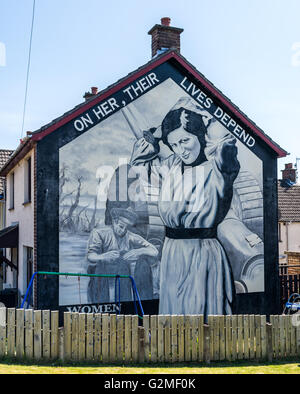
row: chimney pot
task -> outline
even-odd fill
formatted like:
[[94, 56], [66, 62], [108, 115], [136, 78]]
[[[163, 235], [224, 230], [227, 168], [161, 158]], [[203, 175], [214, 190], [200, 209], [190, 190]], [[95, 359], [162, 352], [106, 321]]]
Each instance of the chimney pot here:
[[161, 25], [168, 26], [170, 26], [171, 20], [169, 17], [163, 17], [165, 18], [161, 18]]
[[91, 100], [90, 99], [98, 93], [98, 88], [96, 87], [91, 87], [91, 92], [85, 92], [84, 96], [82, 97], [86, 100], [85, 101]]
[[297, 179], [297, 173], [295, 168], [293, 168], [293, 164], [292, 163], [288, 163], [286, 164], [285, 165], [285, 169], [280, 171], [282, 172], [282, 179], [285, 180], [289, 180], [294, 183], [296, 183]]
[[171, 19], [169, 17], [161, 18], [161, 24], [157, 24], [152, 27], [152, 29], [147, 33], [152, 36], [152, 57], [153, 57], [170, 49], [178, 51], [180, 54], [180, 36], [183, 31], [183, 29], [170, 26]]
[[95, 95], [98, 93], [98, 88], [96, 87], [92, 87], [91, 90], [92, 94]]

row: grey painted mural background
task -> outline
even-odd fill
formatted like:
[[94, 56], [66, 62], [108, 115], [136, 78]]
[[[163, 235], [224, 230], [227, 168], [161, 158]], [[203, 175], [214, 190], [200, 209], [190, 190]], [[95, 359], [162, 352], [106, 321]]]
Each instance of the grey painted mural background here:
[[[160, 126], [166, 115], [177, 102], [184, 97], [191, 99], [183, 89], [170, 78], [122, 109], [61, 148], [59, 152], [60, 177], [59, 236], [59, 271], [85, 273], [90, 272], [105, 273], [132, 274], [135, 278], [141, 299], [161, 299], [161, 285], [172, 287], [172, 283], [166, 283], [168, 276], [164, 276], [161, 283], [161, 264], [165, 234], [164, 224], [156, 203], [143, 203], [127, 204], [126, 201], [109, 206], [105, 195], [99, 193], [99, 188], [103, 191], [99, 183], [103, 166], [110, 166], [117, 172], [129, 163], [137, 140], [143, 137], [143, 131]], [[236, 141], [238, 161], [240, 165], [240, 170], [233, 184], [233, 195], [229, 211], [218, 226], [217, 237], [225, 251], [234, 280], [234, 290], [238, 293], [264, 292], [263, 193], [262, 161], [244, 145], [240, 141]], [[128, 205], [132, 207], [137, 217], [127, 219], [127, 243], [124, 247], [125, 253], [140, 246], [144, 248], [147, 252], [138, 258], [124, 261], [123, 256], [119, 256], [119, 263], [110, 264], [111, 271], [107, 270], [108, 264], [93, 266], [88, 258], [88, 249], [98, 236], [106, 235], [106, 245], [101, 238], [103, 253], [107, 253], [109, 244], [114, 240], [114, 231], [111, 218], [108, 211], [114, 207], [125, 209]], [[114, 302], [114, 283], [109, 280], [99, 282], [84, 278], [61, 277], [59, 284], [59, 305], [66, 305]], [[177, 311], [175, 305], [179, 301], [174, 292], [174, 308], [163, 313], [201, 313], [188, 309], [196, 295], [193, 291], [186, 292], [187, 286], [200, 287], [201, 282], [192, 282], [188, 280], [183, 283], [182, 292], [187, 294], [182, 302], [182, 311]], [[228, 135], [228, 131], [217, 121], [213, 133], [209, 136], [210, 140], [217, 143]], [[174, 153], [160, 141], [160, 152], [161, 160], [166, 159]], [[122, 283], [123, 302], [131, 298], [130, 290]], [[108, 187], [107, 194], [112, 192], [111, 186], [117, 173], [112, 173], [112, 178], [104, 182]], [[214, 159], [213, 143], [205, 152], [208, 159]], [[190, 272], [186, 275], [197, 278], [198, 272]], [[183, 264], [180, 260], [171, 262], [174, 266]], [[97, 293], [99, 286], [106, 291]], [[189, 240], [184, 240], [184, 245], [188, 245]], [[159, 136], [159, 128], [154, 135]], [[123, 249], [118, 245], [119, 250]]]

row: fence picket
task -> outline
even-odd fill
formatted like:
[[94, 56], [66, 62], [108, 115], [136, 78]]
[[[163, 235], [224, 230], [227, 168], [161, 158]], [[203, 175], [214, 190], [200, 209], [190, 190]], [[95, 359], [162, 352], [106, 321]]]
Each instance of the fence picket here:
[[225, 360], [226, 356], [225, 337], [226, 333], [225, 332], [225, 316], [221, 315], [220, 317], [219, 315], [219, 322], [220, 348], [219, 358], [221, 361]]
[[244, 333], [244, 359], [249, 359], [250, 354], [249, 349], [249, 317], [248, 315], [244, 315], [243, 317]]
[[103, 314], [102, 317], [102, 359], [103, 363], [107, 363], [109, 360], [109, 338], [109, 320], [110, 318], [108, 314]]
[[25, 315], [24, 313], [24, 309], [17, 309], [16, 312], [16, 357], [20, 359], [24, 357], [24, 350], [25, 340], [24, 336], [25, 334], [24, 319]]
[[119, 362], [123, 362], [124, 352], [124, 315], [118, 315], [116, 325], [117, 323], [117, 361]]
[[158, 346], [157, 351], [158, 351], [157, 355], [158, 359], [157, 361], [159, 362], [163, 362], [165, 361], [164, 354], [164, 330], [165, 316], [163, 315], [159, 315], [158, 317], [158, 321], [157, 340], [157, 344]]
[[220, 360], [220, 321], [219, 316], [215, 315], [213, 320], [214, 342], [214, 356], [213, 360], [218, 361], [216, 360]]
[[60, 327], [58, 331], [58, 345], [59, 359], [63, 361], [65, 360], [64, 343], [64, 336], [65, 332], [63, 327]]
[[285, 332], [284, 316], [282, 315], [280, 316], [279, 317], [279, 328], [280, 346], [280, 358], [284, 358], [285, 354], [286, 343]]
[[150, 320], [149, 315], [144, 315], [143, 318], [144, 336], [144, 341], [145, 357], [145, 361], [147, 364], [150, 360]]
[[173, 315], [172, 317], [171, 315], [171, 344], [172, 358], [172, 362], [174, 363], [178, 361], [178, 317], [177, 315]]
[[143, 326], [138, 326], [138, 362], [143, 364], [145, 361], [145, 330]]
[[237, 358], [238, 352], [237, 345], [238, 347], [238, 338], [237, 325], [238, 323], [236, 314], [231, 316], [232, 326], [232, 359], [234, 362]]
[[77, 312], [73, 312], [71, 316], [72, 316], [71, 321], [72, 319], [71, 330], [71, 359], [74, 360], [78, 360], [79, 358], [79, 313]]
[[167, 362], [171, 362], [172, 358], [171, 339], [171, 317], [170, 315], [166, 315], [165, 318], [165, 351], [164, 349], [165, 357], [165, 361]]
[[297, 356], [300, 356], [300, 322], [299, 315], [297, 316], [296, 325], [296, 337], [297, 349], [296, 353], [297, 351]]
[[67, 360], [71, 360], [71, 321], [72, 317], [71, 312], [65, 312], [64, 315], [64, 332], [63, 336], [64, 340], [64, 359]]
[[207, 319], [208, 319], [208, 330], [209, 336], [208, 334], [209, 340], [209, 358], [208, 355], [205, 357], [211, 361], [215, 360], [214, 359], [214, 317], [213, 315], [209, 315]]
[[7, 313], [7, 355], [11, 357], [15, 357], [15, 309], [13, 308], [8, 308]]
[[289, 316], [290, 335], [290, 341], [291, 339], [290, 348], [290, 354], [292, 357], [296, 356], [297, 345], [296, 340], [296, 327], [293, 323], [293, 319], [292, 316]]
[[43, 310], [42, 313], [42, 355], [43, 359], [47, 360], [50, 359], [51, 351], [50, 352], [51, 347], [50, 330], [50, 310]]
[[7, 329], [7, 309], [5, 308], [0, 308], [0, 357], [2, 357], [6, 355], [6, 347]]
[[[110, 362], [114, 362], [116, 361], [117, 349], [117, 334], [116, 319], [116, 315], [110, 315], [110, 352], [109, 356]], [[137, 342], [137, 337], [136, 340]]]
[[88, 313], [86, 316], [86, 359], [90, 361], [93, 360], [94, 354], [94, 314], [92, 313]]
[[34, 354], [33, 341], [33, 311], [34, 310], [30, 309], [29, 310], [25, 310], [25, 357], [29, 359], [33, 359]]
[[35, 310], [34, 313], [34, 359], [39, 361], [42, 357], [42, 311], [40, 310]]
[[191, 361], [191, 329], [190, 316], [186, 315], [185, 317], [184, 315], [184, 347], [185, 349], [184, 360], [188, 362], [189, 361]]
[[273, 349], [274, 357], [275, 359], [279, 358], [279, 323], [278, 316], [272, 315], [270, 317], [270, 323], [272, 324], [273, 334]]
[[183, 362], [184, 360], [185, 352], [184, 345], [185, 347], [184, 326], [184, 316], [182, 315], [178, 315], [178, 360], [179, 362]]
[[238, 359], [240, 360], [244, 358], [243, 339], [243, 320], [243, 316], [242, 315], [238, 315], [237, 317], [238, 321], [238, 328], [237, 332], [238, 336]]
[[138, 321], [139, 317], [137, 315], [133, 315], [132, 318], [132, 361], [136, 363], [137, 361], [138, 363], [139, 355], [139, 343], [138, 326], [139, 322]]
[[79, 341], [78, 346], [79, 359], [84, 361], [85, 359], [86, 361], [86, 314], [84, 313], [79, 313], [78, 322]]
[[51, 350], [50, 348], [51, 354], [51, 359], [54, 360], [58, 358], [58, 338], [59, 318], [59, 312], [57, 311], [51, 311]]
[[132, 316], [130, 315], [125, 315], [125, 362], [131, 362], [132, 352]]
[[95, 328], [94, 339], [94, 359], [101, 362], [102, 356], [102, 315], [98, 313], [94, 315], [94, 324]]
[[255, 358], [258, 360], [262, 359], [261, 358], [261, 316], [259, 315], [255, 315], [255, 322], [254, 320], [255, 328]]
[[233, 347], [232, 338], [232, 316], [229, 315], [225, 317], [225, 323], [226, 335], [226, 339], [225, 356], [226, 360], [231, 361], [232, 359], [232, 351]]
[[255, 317], [254, 315], [250, 315], [249, 318], [249, 355], [250, 359], [254, 359], [255, 357]]
[[151, 347], [150, 345], [151, 351], [151, 362], [156, 363], [157, 361], [157, 316], [153, 316], [153, 314], [150, 318], [150, 322], [151, 338]]
[[192, 357], [192, 361], [194, 362], [198, 360], [199, 344], [199, 316], [195, 315], [191, 316], [191, 339]]
[[198, 361], [204, 361], [204, 315], [200, 315], [198, 321], [198, 350], [199, 348], [198, 355]]
[[289, 357], [291, 354], [291, 335], [290, 316], [286, 315], [288, 316], [284, 316], [284, 322], [286, 337], [286, 357]]

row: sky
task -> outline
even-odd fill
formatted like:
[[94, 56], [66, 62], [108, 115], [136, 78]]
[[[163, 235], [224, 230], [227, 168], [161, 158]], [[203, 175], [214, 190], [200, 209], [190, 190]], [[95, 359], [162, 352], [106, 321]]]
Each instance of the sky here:
[[0, 0], [0, 149], [15, 149], [27, 131], [34, 131], [82, 102], [84, 93], [95, 85], [101, 90], [151, 60], [151, 37], [147, 34], [153, 25], [160, 23], [161, 17], [170, 17], [172, 26], [184, 28], [181, 38], [181, 54], [250, 118], [272, 139], [291, 155], [278, 160], [279, 174], [285, 163], [296, 163], [296, 158], [300, 158], [300, 30], [299, 26], [300, 0], [205, 0], [153, 0], [149, 2], [142, 0], [113, 1], [95, 0], [36, 0], [29, 81], [24, 130], [22, 135], [22, 125], [33, 0]]

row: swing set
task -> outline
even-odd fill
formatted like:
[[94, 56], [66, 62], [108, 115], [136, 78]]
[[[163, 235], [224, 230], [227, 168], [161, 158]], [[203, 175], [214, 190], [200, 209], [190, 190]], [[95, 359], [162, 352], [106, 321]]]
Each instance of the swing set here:
[[[120, 307], [118, 312], [120, 315], [121, 307], [121, 279], [129, 279], [131, 282], [133, 301], [135, 310], [135, 314], [139, 316], [142, 320], [144, 313], [139, 294], [133, 277], [129, 275], [110, 275], [92, 274], [72, 273], [50, 272], [42, 271], [38, 271], [33, 274], [31, 278], [30, 282], [26, 291], [24, 299], [21, 305], [21, 309], [25, 308], [25, 304], [27, 301], [27, 309], [31, 298], [34, 280], [37, 275], [42, 275], [47, 277], [48, 275], [53, 276], [78, 277], [79, 289], [79, 297], [80, 295], [80, 278], [82, 277], [115, 278], [115, 303]], [[137, 303], [140, 310], [140, 315], [138, 312]]]

